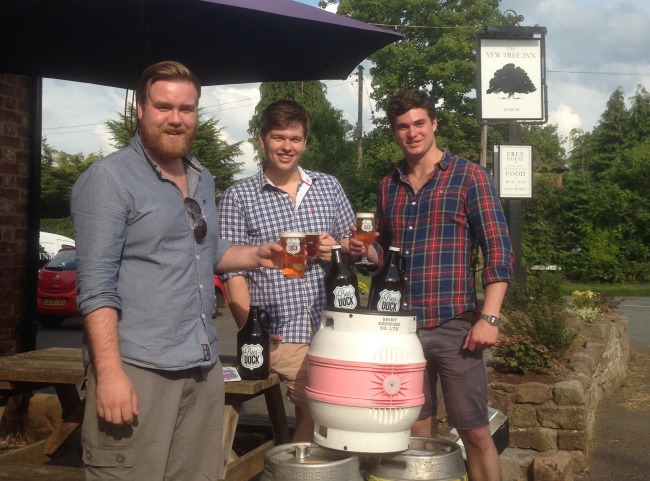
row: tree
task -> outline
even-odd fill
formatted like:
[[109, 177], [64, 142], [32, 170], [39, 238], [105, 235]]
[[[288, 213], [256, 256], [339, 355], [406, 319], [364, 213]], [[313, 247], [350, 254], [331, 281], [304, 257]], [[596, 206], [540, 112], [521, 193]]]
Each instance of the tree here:
[[94, 153], [85, 158], [82, 153], [70, 154], [52, 148], [44, 137], [42, 141], [41, 184], [40, 218], [47, 218], [58, 219], [70, 216], [70, 210], [69, 203], [71, 190], [78, 177], [96, 160], [102, 155]]
[[[199, 122], [195, 139], [191, 148], [192, 152], [214, 177], [215, 181], [215, 194], [218, 199], [223, 191], [235, 182], [235, 177], [241, 173], [243, 162], [234, 162], [234, 158], [242, 154], [240, 142], [229, 144], [222, 139], [221, 128], [217, 127], [219, 121], [212, 118], [205, 120], [201, 119], [201, 112], [199, 109]], [[114, 148], [120, 149], [128, 145], [133, 137], [130, 126], [133, 118], [137, 118], [135, 106], [130, 104], [130, 118], [126, 117], [124, 113], [118, 113], [118, 120], [109, 120], [105, 123], [111, 134]]]
[[565, 169], [566, 153], [562, 144], [564, 139], [559, 136], [557, 124], [548, 124], [543, 126], [535, 125], [528, 125], [524, 124], [522, 127], [522, 143], [533, 145], [533, 171], [539, 173], [545, 173], [560, 172]]

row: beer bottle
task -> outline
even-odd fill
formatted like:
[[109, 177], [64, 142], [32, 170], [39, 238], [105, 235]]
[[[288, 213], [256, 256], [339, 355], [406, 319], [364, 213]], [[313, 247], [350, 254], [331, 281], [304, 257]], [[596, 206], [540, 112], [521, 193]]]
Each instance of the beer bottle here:
[[369, 295], [369, 300], [368, 309], [377, 311], [388, 312], [398, 312], [403, 309], [404, 294], [405, 288], [405, 281], [403, 273], [403, 259], [400, 254], [400, 248], [391, 246], [384, 264], [380, 270], [372, 277]]
[[241, 378], [245, 380], [254, 380], [265, 379], [269, 376], [270, 370], [270, 339], [268, 330], [268, 314], [262, 309], [258, 303], [251, 303], [248, 317], [246, 322], [239, 330], [237, 334], [237, 370]]
[[354, 309], [360, 306], [360, 298], [357, 277], [352, 270], [346, 267], [340, 245], [336, 245], [331, 247], [331, 252], [332, 258], [330, 270], [325, 279], [326, 299], [326, 305], [331, 308]]

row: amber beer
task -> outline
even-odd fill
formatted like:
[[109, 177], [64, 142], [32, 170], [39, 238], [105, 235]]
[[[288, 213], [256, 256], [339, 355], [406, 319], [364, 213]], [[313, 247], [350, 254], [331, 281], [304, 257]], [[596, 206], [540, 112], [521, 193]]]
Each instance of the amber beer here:
[[306, 235], [306, 247], [307, 255], [312, 259], [316, 257], [318, 253], [318, 249], [320, 240], [320, 233], [316, 232], [307, 232]]
[[282, 232], [280, 235], [280, 245], [284, 248], [283, 257], [283, 274], [285, 278], [304, 278], [306, 247], [306, 236], [304, 232]]
[[370, 213], [356, 213], [356, 225], [355, 239], [359, 240], [364, 243], [365, 246], [369, 246], [373, 243], [375, 235], [375, 223], [374, 214]]

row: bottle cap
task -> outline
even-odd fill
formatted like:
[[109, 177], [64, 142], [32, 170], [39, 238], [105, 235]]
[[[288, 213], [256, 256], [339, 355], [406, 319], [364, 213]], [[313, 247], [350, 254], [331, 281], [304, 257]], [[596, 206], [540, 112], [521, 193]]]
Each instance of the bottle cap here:
[[337, 249], [341, 249], [342, 246], [337, 244], [338, 245], [335, 245], [331, 246], [332, 251], [333, 250]]

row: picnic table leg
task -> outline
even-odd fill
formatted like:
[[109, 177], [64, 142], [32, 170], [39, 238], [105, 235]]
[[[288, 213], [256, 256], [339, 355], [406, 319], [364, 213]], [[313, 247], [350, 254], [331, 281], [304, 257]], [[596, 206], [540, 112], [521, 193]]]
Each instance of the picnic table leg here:
[[67, 439], [81, 424], [83, 420], [85, 404], [85, 400], [80, 399], [76, 386], [69, 384], [57, 384], [55, 387], [62, 409], [62, 424], [46, 439], [44, 447], [44, 455], [52, 456]]
[[276, 445], [284, 444], [292, 442], [289, 430], [287, 418], [281, 391], [280, 384], [276, 384], [264, 392], [267, 408], [275, 442]]

